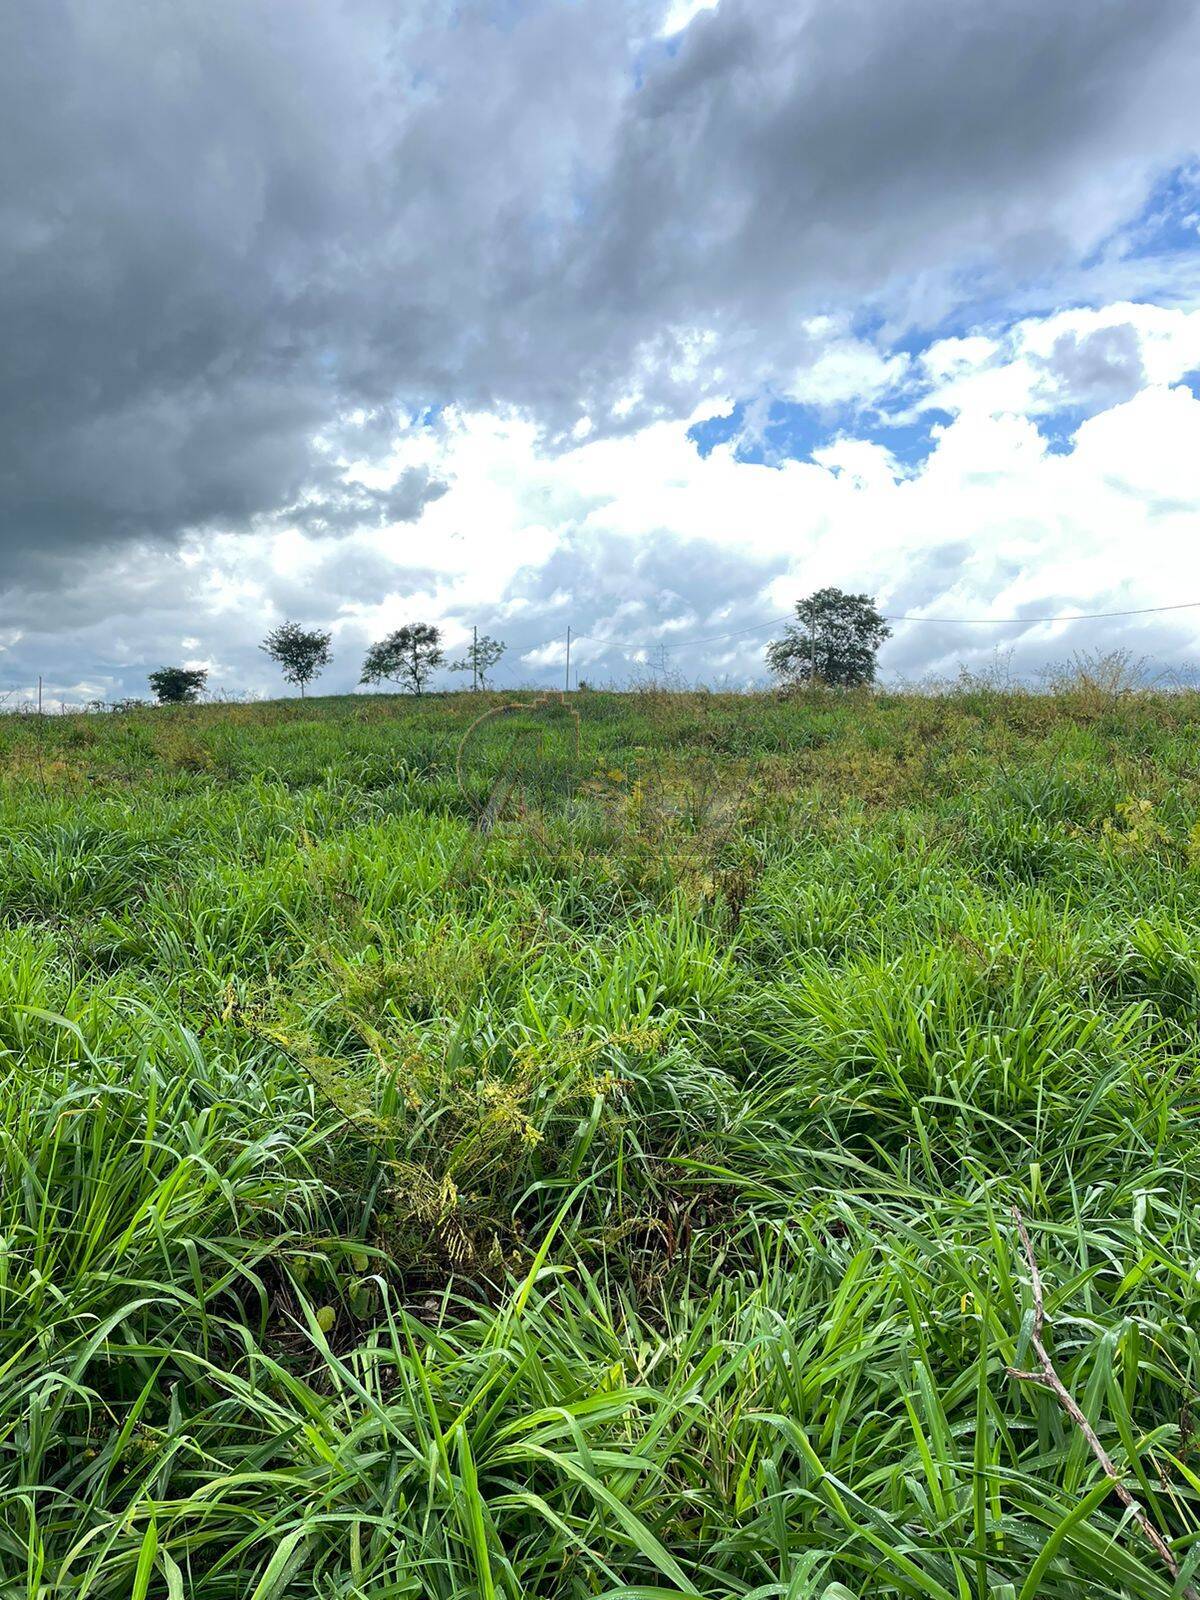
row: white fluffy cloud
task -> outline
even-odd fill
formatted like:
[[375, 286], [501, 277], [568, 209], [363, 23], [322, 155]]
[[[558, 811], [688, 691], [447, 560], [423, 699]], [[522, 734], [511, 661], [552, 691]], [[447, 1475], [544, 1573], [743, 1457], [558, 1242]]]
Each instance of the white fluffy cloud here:
[[929, 386], [919, 401], [919, 409], [944, 409], [956, 414], [970, 412], [1040, 415], [1077, 407], [1091, 411], [1118, 397], [1127, 398], [1145, 385], [1176, 385], [1186, 374], [1200, 367], [1200, 310], [1119, 301], [1099, 308], [1073, 308], [1048, 316], [1021, 319], [1002, 335], [957, 337], [936, 341], [921, 354], [918, 364]]
[[[432, 418], [403, 419], [388, 450], [357, 454], [353, 440], [373, 427], [368, 415], [344, 420], [330, 466], [350, 492], [383, 496], [414, 475], [446, 486], [417, 517], [338, 535], [295, 524], [263, 532], [199, 535], [177, 555], [149, 561], [133, 552], [110, 570], [107, 587], [85, 572], [53, 625], [35, 608], [0, 638], [0, 670], [20, 693], [57, 662], [101, 663], [100, 670], [61, 673], [56, 690], [69, 700], [139, 691], [147, 668], [183, 656], [212, 663], [214, 683], [231, 690], [277, 691], [256, 640], [284, 614], [332, 625], [337, 661], [324, 686], [351, 688], [366, 640], [415, 617], [441, 622], [453, 653], [475, 624], [510, 641], [501, 681], [556, 681], [569, 622], [577, 668], [593, 681], [622, 680], [663, 649], [689, 678], [740, 683], [759, 678], [768, 629], [696, 646], [688, 641], [751, 628], [825, 582], [876, 593], [886, 610], [949, 619], [1128, 609], [1200, 599], [1200, 400], [1183, 379], [1200, 358], [1200, 317], [1196, 312], [1123, 304], [1024, 320], [1006, 333], [938, 341], [911, 363], [924, 387], [901, 414], [933, 406], [951, 418], [934, 426], [930, 452], [914, 467], [887, 449], [888, 430], [832, 437], [808, 458], [769, 463], [742, 459], [737, 438], [700, 454], [684, 421], [662, 420], [621, 435], [583, 433], [566, 448], [551, 448], [538, 425], [524, 413], [449, 409]], [[954, 621], [898, 625], [881, 663], [893, 676], [949, 671], [1011, 645], [1023, 672], [1076, 649], [1123, 643], [1179, 670], [1200, 651], [1200, 609], [1114, 622], [963, 626]], [[856, 399], [876, 403], [884, 370], [834, 330], [831, 361], [860, 374]], [[1049, 424], [1065, 406], [1073, 407], [1069, 438], [1057, 437]], [[905, 362], [886, 382], [914, 381]]]

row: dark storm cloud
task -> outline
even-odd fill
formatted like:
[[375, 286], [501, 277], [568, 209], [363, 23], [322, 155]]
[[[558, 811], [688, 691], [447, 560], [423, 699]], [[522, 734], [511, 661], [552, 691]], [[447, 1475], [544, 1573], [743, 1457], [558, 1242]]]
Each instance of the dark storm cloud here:
[[[726, 0], [693, 23], [676, 58], [653, 74], [624, 121], [594, 244], [583, 251], [588, 294], [629, 314], [682, 301], [687, 310], [717, 312], [732, 331], [745, 327], [751, 303], [772, 318], [828, 297], [946, 298], [956, 275], [984, 269], [996, 282], [1066, 265], [1101, 237], [1141, 195], [1147, 166], [1195, 146], [1200, 122], [1193, 93], [1198, 17], [1190, 0], [1047, 6], [1022, 0], [987, 6], [847, 0], [841, 5], [758, 6], [750, 0]], [[679, 296], [681, 265], [687, 260], [687, 286]]]
[[[557, 429], [588, 408], [601, 428], [619, 395], [626, 427], [656, 408], [686, 412], [707, 389], [770, 382], [805, 358], [800, 319], [823, 306], [869, 302], [891, 316], [950, 303], [957, 277], [985, 267], [996, 282], [1070, 265], [1140, 204], [1150, 175], [1196, 143], [1196, 9], [1190, 0], [1020, 0], [772, 5], [723, 0], [669, 46], [654, 35], [664, 7], [645, 0], [469, 4], [248, 0], [232, 3], [41, 0], [4, 8], [0, 38], [0, 589], [72, 549], [176, 538], [184, 529], [243, 527], [297, 505], [324, 506], [322, 528], [417, 514], [432, 485], [402, 487], [397, 507], [345, 497], [339, 465], [312, 442], [350, 408], [518, 402]], [[717, 334], [698, 358], [689, 334], [700, 326]]]
[[[10, 564], [31, 549], [175, 534], [182, 528], [235, 524], [337, 486], [312, 440], [348, 406], [490, 398], [506, 366], [519, 367], [533, 331], [518, 319], [520, 286], [547, 270], [545, 239], [565, 204], [553, 190], [588, 139], [573, 124], [621, 83], [625, 24], [607, 26], [608, 49], [589, 59], [589, 31], [569, 7], [545, 5], [508, 31], [482, 10], [265, 0], [217, 8], [191, 0], [163, 8], [50, 0], [44, 5], [7, 8], [0, 38], [0, 308], [7, 342], [0, 388], [0, 539]], [[537, 92], [558, 61], [569, 63], [576, 91]]]

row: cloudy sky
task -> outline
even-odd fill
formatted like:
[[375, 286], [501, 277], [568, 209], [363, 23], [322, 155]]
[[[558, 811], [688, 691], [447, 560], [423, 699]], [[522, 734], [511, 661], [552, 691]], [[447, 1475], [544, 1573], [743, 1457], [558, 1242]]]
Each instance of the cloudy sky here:
[[[175, 661], [209, 666], [211, 686], [233, 693], [279, 692], [257, 641], [285, 616], [333, 629], [335, 662], [322, 687], [352, 687], [367, 641], [408, 620], [439, 620], [452, 653], [476, 626], [509, 642], [500, 682], [560, 682], [567, 624], [580, 674], [600, 684], [660, 666], [715, 685], [755, 681], [772, 620], [823, 583], [875, 592], [885, 612], [949, 619], [1126, 610], [1200, 599], [1200, 7], [1190, 0], [359, 0], [39, 0], [0, 12], [0, 694], [81, 700], [145, 693], [146, 670]], [[1177, 673], [1200, 665], [1200, 608], [1098, 623], [900, 623], [880, 662], [887, 677], [912, 679], [1003, 658], [1022, 674], [1077, 650], [1122, 645]]]

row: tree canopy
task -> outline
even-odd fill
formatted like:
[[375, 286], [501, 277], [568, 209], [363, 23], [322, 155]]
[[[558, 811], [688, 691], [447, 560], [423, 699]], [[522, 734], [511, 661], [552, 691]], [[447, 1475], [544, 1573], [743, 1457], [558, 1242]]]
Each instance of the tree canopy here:
[[160, 668], [148, 675], [148, 682], [160, 704], [193, 703], [204, 689], [208, 675], [206, 669], [191, 669], [177, 666]]
[[440, 630], [433, 624], [415, 623], [401, 627], [372, 645], [366, 654], [360, 679], [360, 684], [376, 684], [384, 680], [399, 683], [416, 695], [422, 694], [429, 677], [442, 663], [444, 658], [440, 643]]
[[259, 648], [281, 667], [285, 681], [299, 686], [303, 697], [306, 685], [332, 661], [331, 645], [332, 633], [316, 629], [309, 630], [292, 621], [285, 621], [269, 633]]
[[835, 587], [826, 587], [799, 601], [795, 607], [797, 622], [789, 624], [781, 638], [770, 643], [766, 651], [767, 662], [774, 675], [789, 682], [845, 687], [871, 683], [875, 677], [877, 650], [893, 631], [875, 607], [874, 597], [864, 594], [849, 594]]

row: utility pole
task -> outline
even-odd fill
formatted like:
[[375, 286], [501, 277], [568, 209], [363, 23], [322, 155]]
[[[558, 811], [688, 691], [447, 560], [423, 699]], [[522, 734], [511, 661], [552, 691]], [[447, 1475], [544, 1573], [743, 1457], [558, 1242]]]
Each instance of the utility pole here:
[[810, 687], [816, 687], [816, 628], [815, 605], [810, 602], [809, 609], [810, 643]]
[[42, 714], [43, 704], [43, 684], [42, 675], [38, 675], [38, 712], [39, 718]]
[[570, 685], [570, 656], [571, 634], [571, 627], [568, 623], [566, 642], [566, 660], [565, 683], [565, 690], [569, 693]]
[[478, 688], [478, 649], [477, 626], [473, 626], [472, 670], [473, 676], [473, 692], [477, 692]]

